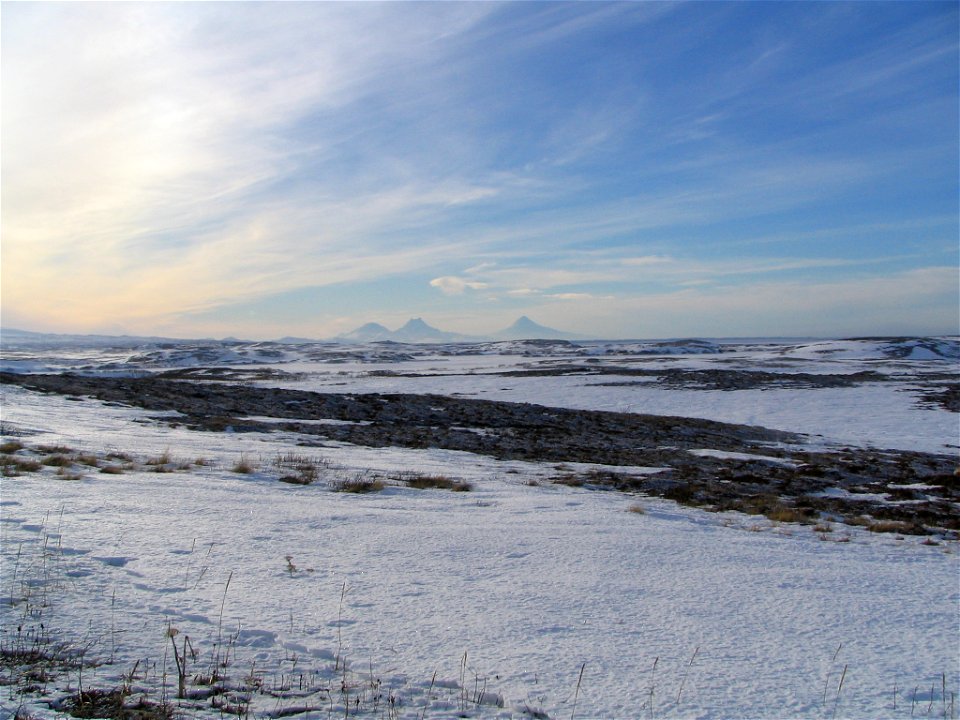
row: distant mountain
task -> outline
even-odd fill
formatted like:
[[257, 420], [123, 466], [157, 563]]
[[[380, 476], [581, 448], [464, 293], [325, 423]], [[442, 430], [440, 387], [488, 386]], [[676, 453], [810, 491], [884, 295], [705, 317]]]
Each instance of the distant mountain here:
[[412, 318], [402, 327], [393, 333], [392, 339], [398, 342], [413, 343], [437, 343], [458, 342], [467, 339], [476, 339], [454, 333], [443, 331], [429, 325], [421, 318]]
[[383, 325], [374, 322], [368, 323], [350, 332], [339, 335], [334, 339], [341, 342], [366, 342], [389, 341], [401, 343], [444, 343], [477, 341], [479, 338], [444, 331], [429, 325], [421, 318], [411, 318], [406, 324], [393, 332]]
[[368, 323], [352, 331], [336, 336], [335, 341], [361, 343], [365, 342], [388, 341], [403, 343], [436, 343], [479, 342], [491, 340], [523, 340], [534, 339], [567, 340], [579, 339], [578, 336], [541, 325], [522, 315], [511, 326], [489, 336], [472, 336], [441, 330], [428, 324], [421, 318], [412, 318], [399, 329], [392, 331], [377, 322]]
[[577, 339], [578, 336], [541, 325], [533, 321], [528, 316], [521, 316], [509, 327], [495, 333], [496, 339], [508, 340], [541, 339], [557, 340], [562, 339], [568, 340]]
[[112, 347], [123, 348], [162, 344], [182, 344], [202, 342], [217, 342], [211, 339], [199, 340], [190, 340], [151, 336], [121, 336], [90, 334], [69, 334], [36, 332], [11, 328], [3, 328], [0, 332], [0, 344], [6, 347], [33, 346], [49, 346]]
[[379, 323], [372, 322], [359, 327], [352, 331], [337, 336], [335, 339], [339, 341], [350, 342], [371, 342], [388, 340], [392, 339], [393, 332]]

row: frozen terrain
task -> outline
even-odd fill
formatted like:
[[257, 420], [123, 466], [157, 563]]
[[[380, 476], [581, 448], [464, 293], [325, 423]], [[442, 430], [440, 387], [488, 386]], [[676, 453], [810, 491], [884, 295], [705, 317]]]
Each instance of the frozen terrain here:
[[[564, 479], [612, 470], [644, 481], [665, 471], [658, 465], [550, 461], [437, 447], [435, 443], [369, 446], [341, 438], [361, 438], [382, 420], [300, 417], [298, 429], [273, 415], [251, 414], [198, 426], [180, 411], [2, 384], [2, 674], [0, 717], [65, 717], [80, 697], [120, 688], [124, 704], [186, 717], [778, 718], [958, 717], [960, 569], [956, 533], [944, 527], [917, 534], [878, 532], [824, 515], [804, 524], [736, 511], [712, 512], [639, 492], [606, 491]], [[919, 451], [957, 463], [959, 347], [955, 338], [835, 341], [615, 343], [519, 342], [460, 345], [213, 343], [137, 347], [5, 346], [0, 369], [21, 373], [72, 372], [97, 378], [143, 377], [236, 389], [281, 388], [365, 397], [371, 392], [530, 403], [553, 408], [700, 418], [802, 434], [749, 452], [699, 441], [686, 452], [692, 463], [745, 463], [792, 472], [795, 453]], [[939, 476], [895, 484], [908, 500], [877, 492], [869, 503], [919, 503], [937, 490], [959, 516], [955, 481]], [[852, 492], [840, 486], [822, 491], [827, 498]]]

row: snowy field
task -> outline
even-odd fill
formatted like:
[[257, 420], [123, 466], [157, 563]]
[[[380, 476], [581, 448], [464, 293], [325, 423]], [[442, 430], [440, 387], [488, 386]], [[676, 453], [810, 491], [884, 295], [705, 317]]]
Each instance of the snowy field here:
[[[870, 533], [859, 527], [815, 528], [731, 512], [710, 513], [656, 498], [553, 484], [557, 469], [550, 463], [506, 461], [451, 450], [359, 447], [340, 443], [305, 448], [296, 434], [207, 432], [172, 427], [145, 410], [3, 386], [2, 423], [9, 456], [36, 461], [58, 454], [72, 461], [2, 478], [2, 677], [0, 717], [63, 718], [78, 690], [126, 688], [128, 702], [167, 703], [179, 717], [569, 718], [861, 718], [958, 717], [960, 686], [960, 559], [956, 539]], [[923, 398], [959, 379], [957, 339], [934, 340], [632, 344], [510, 343], [464, 346], [216, 344], [127, 349], [4, 347], [3, 370], [133, 374], [229, 367], [241, 382], [332, 392], [436, 393], [574, 408], [701, 417], [806, 433], [817, 447], [855, 445], [957, 454], [958, 414]], [[872, 371], [876, 381], [833, 387], [764, 386], [730, 390], [665, 386], [655, 374], [615, 374], [617, 370], [679, 369], [835, 375]], [[278, 482], [284, 457], [312, 462], [320, 477], [309, 486]], [[408, 487], [412, 473], [455, 479], [470, 492]], [[33, 648], [49, 660], [42, 674], [11, 662]], [[336, 492], [355, 479], [382, 480], [378, 493]]]

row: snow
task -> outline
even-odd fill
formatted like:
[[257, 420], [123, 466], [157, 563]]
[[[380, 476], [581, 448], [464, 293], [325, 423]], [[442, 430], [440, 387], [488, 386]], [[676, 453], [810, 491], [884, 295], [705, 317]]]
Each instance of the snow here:
[[[175, 701], [176, 673], [167, 629], [191, 638], [198, 673], [229, 648], [231, 681], [257, 676], [261, 691], [250, 694], [251, 717], [304, 709], [297, 717], [324, 718], [355, 714], [339, 691], [347, 678], [361, 717], [518, 718], [544, 713], [552, 718], [908, 717], [957, 715], [949, 695], [960, 690], [957, 618], [960, 566], [957, 543], [923, 544], [920, 540], [838, 526], [831, 534], [736, 513], [712, 514], [659, 499], [552, 484], [559, 469], [550, 464], [496, 460], [463, 452], [359, 447], [338, 443], [306, 448], [295, 433], [199, 433], [157, 422], [158, 413], [2, 387], [2, 423], [28, 447], [54, 443], [101, 456], [121, 450], [139, 461], [138, 468], [117, 476], [84, 470], [81, 479], [65, 480], [50, 469], [0, 479], [3, 585], [0, 615], [6, 645], [17, 628], [41, 623], [111, 664], [83, 670], [84, 687], [114, 687], [140, 661], [136, 689]], [[341, 392], [441, 392], [561, 406], [698, 416], [822, 434], [818, 442], [937, 449], [956, 442], [956, 413], [916, 406], [910, 382], [826, 389], [717, 391], [671, 390], [653, 385], [599, 386], [594, 377], [506, 377], [490, 374], [531, 360], [517, 356], [485, 355], [382, 364], [428, 377], [370, 376], [380, 366], [293, 364], [313, 373], [290, 386]], [[306, 487], [278, 482], [274, 458], [287, 452], [322, 461], [321, 480]], [[473, 491], [414, 490], [392, 480], [411, 470], [470, 481]], [[19, 696], [15, 685], [0, 686], [0, 717], [21, 709], [37, 717], [63, 717], [36, 696]], [[385, 491], [366, 495], [331, 492], [333, 481], [362, 472], [388, 478]], [[79, 681], [75, 669], [51, 684], [50, 697], [61, 697]], [[190, 717], [222, 717], [205, 698], [183, 711]], [[165, 453], [173, 457], [172, 473], [151, 472], [145, 462]], [[251, 475], [231, 471], [241, 457], [255, 466]], [[695, 453], [722, 458], [742, 455], [703, 448]], [[383, 697], [375, 707], [371, 680], [378, 680]], [[636, 473], [656, 473], [659, 468], [617, 468]]]
[[889, 499], [889, 494], [883, 493], [860, 493], [854, 492], [841, 488], [828, 488], [828, 489], [815, 493], [814, 496], [821, 497], [829, 497], [855, 500], [883, 502]]
[[749, 461], [759, 461], [789, 467], [796, 467], [795, 463], [789, 462], [777, 457], [753, 454], [707, 449], [694, 449], [687, 451], [694, 455], [702, 457], [712, 457], [720, 459], [733, 459]]

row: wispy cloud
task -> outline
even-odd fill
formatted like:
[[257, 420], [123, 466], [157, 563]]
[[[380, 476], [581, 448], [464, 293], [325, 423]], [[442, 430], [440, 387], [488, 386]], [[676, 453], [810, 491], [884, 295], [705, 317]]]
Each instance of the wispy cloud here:
[[391, 282], [424, 305], [384, 310], [422, 314], [424, 306], [469, 313], [494, 298], [507, 310], [574, 303], [582, 310], [656, 295], [683, 304], [684, 294], [780, 283], [868, 282], [950, 262], [956, 227], [956, 8], [941, 6], [786, 5], [629, 3], [600, 4], [398, 3], [88, 4], [5, 4], [2, 32], [3, 320], [39, 327], [74, 329], [181, 327], [186, 334], [194, 318], [300, 290]]

